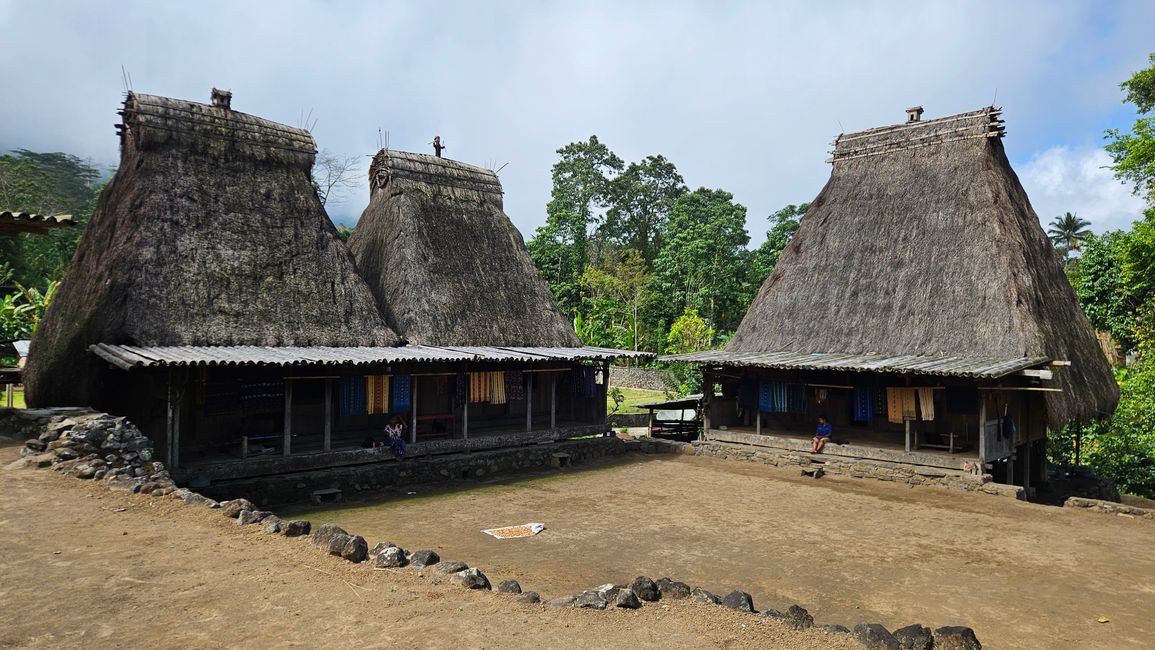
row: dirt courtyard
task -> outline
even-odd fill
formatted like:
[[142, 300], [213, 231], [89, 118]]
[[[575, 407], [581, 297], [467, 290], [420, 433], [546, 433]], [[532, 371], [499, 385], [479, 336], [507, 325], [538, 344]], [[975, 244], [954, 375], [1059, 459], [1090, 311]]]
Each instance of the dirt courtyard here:
[[[892, 629], [915, 622], [931, 626], [970, 625], [987, 648], [1148, 647], [1155, 628], [1155, 556], [1151, 553], [1155, 522], [1017, 502], [1004, 497], [943, 491], [845, 478], [804, 479], [795, 471], [717, 459], [664, 455], [592, 469], [575, 469], [535, 478], [439, 491], [417, 486], [417, 496], [400, 495], [378, 503], [300, 513], [315, 521], [333, 521], [371, 540], [389, 540], [406, 548], [427, 547], [500, 575], [517, 577], [525, 587], [552, 597], [639, 575], [667, 576], [723, 594], [736, 587], [752, 593], [756, 607], [784, 609], [795, 602], [810, 610], [818, 624], [880, 622]], [[548, 529], [534, 538], [501, 541], [480, 533], [481, 529], [541, 521]]]
[[[494, 582], [511, 577], [550, 598], [642, 574], [671, 577], [721, 593], [737, 587], [753, 593], [756, 607], [782, 609], [795, 601], [811, 611], [818, 624], [880, 622], [892, 629], [910, 623], [972, 625], [987, 648], [1144, 647], [1155, 627], [1155, 561], [1150, 552], [1155, 522], [1018, 503], [1005, 498], [934, 491], [852, 479], [802, 479], [782, 470], [715, 459], [665, 456], [438, 492], [423, 487], [376, 504], [309, 513], [314, 525], [334, 520], [373, 543], [388, 539], [408, 548], [436, 548], [445, 559], [459, 559], [482, 568]], [[776, 620], [683, 602], [603, 612], [520, 605], [498, 594], [466, 592], [408, 568], [380, 571], [328, 557], [302, 540], [266, 535], [259, 526], [240, 527], [213, 510], [185, 506], [174, 500], [119, 493], [44, 470], [0, 470], [0, 647], [333, 647], [468, 648], [573, 647], [853, 648], [852, 640], [814, 630], [795, 633]], [[534, 538], [499, 541], [480, 533], [480, 528], [543, 521], [548, 529]], [[18, 457], [17, 447], [0, 448], [0, 467]]]

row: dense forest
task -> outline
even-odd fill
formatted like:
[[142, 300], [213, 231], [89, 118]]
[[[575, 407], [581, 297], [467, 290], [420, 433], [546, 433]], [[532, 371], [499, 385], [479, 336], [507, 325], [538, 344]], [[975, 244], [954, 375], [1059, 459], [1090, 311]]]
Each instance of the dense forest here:
[[[586, 344], [661, 352], [683, 352], [718, 347], [727, 341], [804, 217], [808, 204], [789, 205], [767, 216], [763, 241], [754, 248], [746, 228], [747, 210], [722, 189], [690, 188], [673, 163], [659, 154], [628, 164], [595, 136], [559, 148], [545, 222], [527, 243], [531, 256], [581, 338]], [[1048, 230], [1084, 311], [1097, 330], [1109, 335], [1128, 360], [1117, 371], [1123, 397], [1113, 418], [1066, 429], [1052, 437], [1051, 459], [1058, 464], [1073, 464], [1078, 438], [1080, 461], [1117, 480], [1123, 490], [1155, 498], [1155, 53], [1148, 67], [1121, 84], [1125, 99], [1140, 115], [1129, 131], [1108, 130], [1106, 147], [1116, 176], [1146, 200], [1147, 210], [1128, 230], [1091, 234], [1087, 223], [1071, 213], [1055, 216]], [[68, 154], [18, 150], [0, 156], [0, 209], [50, 214], [73, 214], [79, 226], [30, 237], [0, 238], [0, 341], [29, 338], [60, 280], [93, 209], [107, 171]], [[319, 197], [341, 181], [327, 167], [315, 173]], [[681, 392], [696, 387], [693, 373], [684, 369], [673, 374]]]

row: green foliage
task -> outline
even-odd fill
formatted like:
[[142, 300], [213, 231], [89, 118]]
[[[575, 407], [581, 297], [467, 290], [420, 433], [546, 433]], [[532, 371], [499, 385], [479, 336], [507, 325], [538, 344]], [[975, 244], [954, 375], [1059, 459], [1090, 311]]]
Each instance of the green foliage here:
[[569, 314], [579, 310], [581, 303], [580, 279], [591, 257], [590, 234], [598, 218], [598, 211], [606, 206], [610, 190], [610, 174], [621, 170], [625, 164], [593, 135], [588, 141], [573, 143], [558, 150], [560, 159], [552, 168], [553, 188], [547, 210], [547, 222], [539, 228], [527, 246], [535, 264], [549, 284], [563, 312]]
[[663, 245], [663, 235], [669, 213], [677, 199], [687, 192], [684, 180], [672, 163], [662, 156], [647, 156], [641, 163], [632, 163], [609, 184], [609, 205], [604, 222], [599, 230], [599, 235], [609, 241], [639, 252], [647, 265], [653, 262]]
[[698, 313], [696, 309], [688, 308], [672, 324], [667, 335], [665, 353], [670, 354], [678, 354], [701, 351], [709, 348], [712, 344], [715, 332]]
[[347, 242], [353, 231], [353, 228], [350, 227], [343, 224], [336, 224], [335, 226], [339, 239], [344, 242]]
[[612, 402], [613, 405], [610, 414], [617, 414], [625, 401], [625, 396], [621, 388], [615, 386], [611, 386], [608, 391], [607, 395]]
[[26, 287], [16, 282], [14, 292], [0, 297], [0, 340], [12, 340], [29, 339], [39, 323], [44, 313], [54, 296], [59, 285], [57, 281], [52, 281], [44, 291], [34, 287]]
[[662, 322], [671, 322], [687, 310], [696, 310], [714, 329], [733, 330], [741, 320], [749, 303], [749, 253], [746, 248], [750, 238], [745, 229], [746, 208], [733, 202], [731, 193], [701, 188], [678, 198], [672, 207], [665, 235], [666, 243], [655, 261], [650, 291], [653, 298], [650, 313]]
[[1091, 224], [1086, 220], [1077, 217], [1075, 213], [1067, 212], [1063, 216], [1055, 218], [1051, 223], [1047, 233], [1056, 249], [1063, 257], [1064, 267], [1068, 264], [1072, 252], [1079, 251], [1083, 241], [1092, 233], [1088, 228]]
[[[1081, 445], [1081, 462], [1101, 475], [1114, 479], [1122, 492], [1155, 499], [1155, 364], [1142, 363], [1123, 372], [1120, 380], [1121, 398], [1115, 414], [1110, 419], [1090, 424], [1084, 428]], [[1069, 428], [1053, 438], [1050, 452], [1052, 462], [1067, 465], [1075, 464], [1075, 435], [1073, 427]]]
[[1151, 66], [1134, 74], [1129, 80], [1122, 83], [1121, 87], [1125, 92], [1124, 101], [1135, 105], [1140, 115], [1128, 134], [1116, 129], [1106, 131], [1106, 150], [1112, 158], [1116, 177], [1133, 185], [1135, 193], [1146, 197], [1149, 203], [1155, 204], [1155, 116], [1148, 116], [1155, 108], [1155, 54], [1150, 54]]
[[50, 282], [61, 278], [93, 209], [101, 187], [98, 182], [102, 172], [93, 164], [64, 153], [39, 153], [18, 149], [10, 154], [0, 155], [0, 209], [51, 215], [72, 214], [78, 226], [51, 230], [44, 234], [0, 238], [0, 258], [9, 265], [13, 281], [23, 286], [46, 290]]
[[1134, 295], [1127, 283], [1124, 269], [1127, 262], [1129, 233], [1114, 231], [1100, 236], [1090, 235], [1084, 240], [1082, 254], [1078, 261], [1077, 270], [1071, 277], [1082, 308], [1095, 328], [1107, 332], [1126, 349], [1134, 348], [1135, 310], [1138, 304]]
[[768, 217], [770, 228], [767, 232], [766, 240], [753, 255], [752, 268], [753, 279], [759, 283], [769, 276], [776, 265], [781, 253], [790, 242], [800, 226], [801, 219], [809, 208], [809, 202], [799, 205], [789, 205], [775, 212]]

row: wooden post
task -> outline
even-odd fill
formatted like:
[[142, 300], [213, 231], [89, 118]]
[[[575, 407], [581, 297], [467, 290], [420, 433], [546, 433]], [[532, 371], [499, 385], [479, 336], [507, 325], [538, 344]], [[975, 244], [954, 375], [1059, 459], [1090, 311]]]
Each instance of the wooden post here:
[[284, 381], [284, 396], [285, 400], [284, 411], [283, 440], [283, 456], [289, 456], [291, 452], [292, 416], [292, 406], [293, 381]]
[[648, 411], [648, 431], [647, 435], [652, 435], [654, 427], [655, 417], [655, 410], [651, 407]]
[[535, 373], [528, 373], [527, 385], [526, 416], [526, 431], [528, 432], [532, 431], [532, 421], [533, 399], [534, 377]]
[[609, 378], [609, 361], [603, 361], [602, 370], [602, 392], [600, 402], [601, 420], [600, 424], [608, 425], [608, 400]]
[[468, 439], [469, 421], [469, 405], [471, 396], [467, 394], [467, 398], [463, 407], [463, 439]]
[[12, 408], [14, 405], [14, 384], [6, 384], [6, 403], [7, 407]]
[[906, 453], [910, 453], [912, 451], [911, 436], [911, 421], [908, 419], [904, 420], [905, 428], [905, 449]]
[[984, 466], [980, 468], [980, 473], [985, 471], [986, 455], [986, 402], [985, 395], [980, 392], [979, 395], [980, 402], [979, 417], [979, 464]]
[[180, 467], [180, 434], [182, 411], [181, 405], [183, 394], [177, 393], [175, 397], [173, 420], [172, 445], [171, 458], [169, 466], [171, 469]]
[[550, 408], [550, 430], [556, 430], [556, 408], [557, 380], [556, 373], [552, 373], [550, 383], [551, 387]]
[[713, 399], [713, 382], [710, 373], [703, 373], [703, 391], [702, 408], [703, 430], [707, 434], [711, 427], [710, 416], [712, 397]]
[[756, 408], [755, 417], [756, 422], [755, 423], [756, 435], [761, 435], [761, 429], [762, 419], [760, 407]]
[[416, 443], [417, 421], [417, 378], [410, 375], [410, 390], [411, 412], [411, 443]]
[[325, 378], [325, 391], [324, 395], [325, 403], [324, 415], [325, 419], [324, 426], [323, 451], [331, 451], [332, 415], [332, 380]]
[[166, 465], [172, 466], [173, 433], [175, 410], [175, 389], [172, 379], [172, 370], [168, 369], [166, 408], [166, 455], [165, 459]]

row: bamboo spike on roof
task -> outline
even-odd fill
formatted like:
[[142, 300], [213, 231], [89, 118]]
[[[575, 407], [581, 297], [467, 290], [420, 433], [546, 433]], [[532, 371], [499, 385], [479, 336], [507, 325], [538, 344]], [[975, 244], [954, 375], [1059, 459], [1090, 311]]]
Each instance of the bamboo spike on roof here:
[[368, 282], [390, 326], [410, 342], [429, 345], [574, 347], [581, 345], [570, 323], [562, 316], [547, 285], [532, 262], [520, 233], [503, 211], [501, 185], [495, 172], [445, 158], [383, 149], [374, 156], [370, 171], [371, 199], [349, 241], [358, 269]]
[[1042, 357], [1072, 362], [1056, 374], [1055, 383], [1063, 392], [1046, 394], [1050, 426], [1058, 427], [1070, 420], [1098, 418], [1113, 412], [1119, 393], [1113, 375], [1052, 247], [1003, 149], [1000, 109], [990, 107], [938, 120], [919, 121], [842, 135], [836, 142], [831, 177], [810, 208], [725, 350], [744, 354], [777, 352], [982, 357]]
[[316, 149], [310, 133], [232, 110], [226, 102], [215, 105], [130, 93], [124, 101], [120, 166], [104, 190], [56, 296], [35, 334], [25, 377], [30, 405], [95, 404], [101, 395], [97, 360], [86, 349], [96, 343], [143, 345], [377, 346], [397, 344], [400, 339], [386, 326], [369, 289], [356, 272], [352, 255], [339, 239], [316, 194], [309, 175]]

